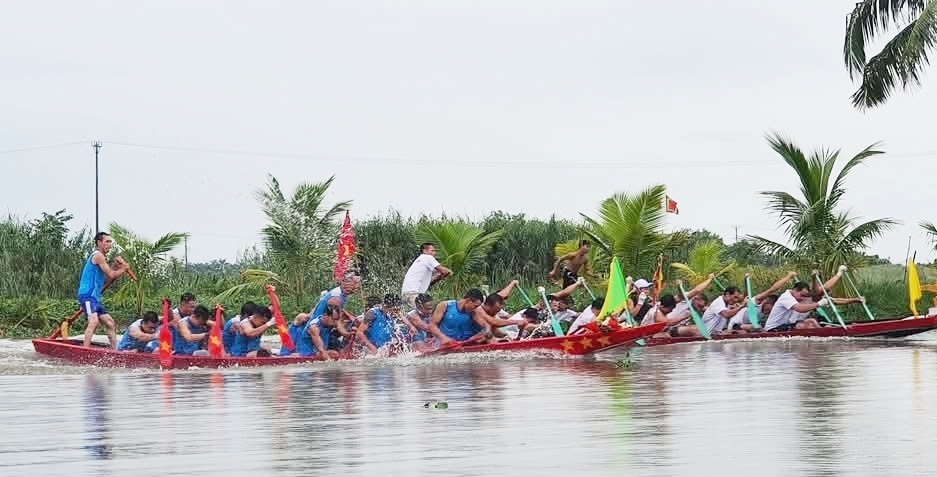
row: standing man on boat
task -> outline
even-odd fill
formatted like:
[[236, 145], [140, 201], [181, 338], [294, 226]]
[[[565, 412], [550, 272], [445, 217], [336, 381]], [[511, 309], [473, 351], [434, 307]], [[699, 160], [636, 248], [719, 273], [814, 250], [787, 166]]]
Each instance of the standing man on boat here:
[[84, 263], [81, 273], [77, 296], [81, 308], [87, 316], [88, 323], [84, 335], [83, 345], [89, 348], [96, 329], [102, 320], [106, 326], [110, 347], [116, 349], [117, 345], [116, 334], [116, 324], [103, 305], [103, 290], [105, 286], [127, 272], [130, 266], [120, 257], [115, 258], [115, 267], [111, 268], [107, 260], [107, 256], [113, 245], [113, 238], [105, 232], [98, 232], [94, 238], [95, 249]]
[[401, 286], [401, 297], [410, 309], [416, 309], [415, 299], [418, 295], [426, 293], [431, 285], [451, 275], [453, 271], [441, 265], [436, 258], [436, 249], [434, 244], [428, 242], [421, 244], [421, 253], [411, 264], [406, 273]]
[[563, 288], [568, 287], [578, 281], [580, 269], [588, 264], [589, 257], [588, 256], [591, 244], [588, 240], [580, 240], [579, 247], [576, 251], [563, 255], [557, 259], [548, 275], [549, 279], [555, 279], [560, 265], [564, 262], [566, 262], [562, 270], [562, 278]]

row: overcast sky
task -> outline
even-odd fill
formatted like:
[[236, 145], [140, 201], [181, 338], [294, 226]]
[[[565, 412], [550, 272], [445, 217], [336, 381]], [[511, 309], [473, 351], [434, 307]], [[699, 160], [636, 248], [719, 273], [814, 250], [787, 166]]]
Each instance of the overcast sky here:
[[[839, 147], [847, 157], [878, 140], [887, 153], [851, 174], [844, 203], [863, 218], [894, 217], [904, 224], [874, 245], [870, 252], [903, 261], [910, 235], [920, 260], [934, 257], [916, 224], [934, 210], [937, 147], [929, 114], [937, 86], [899, 94], [882, 108], [863, 114], [850, 107], [851, 84], [841, 58], [843, 28], [854, 1], [723, 2], [527, 1], [188, 1], [155, 2], [9, 2], [0, 18], [0, 157], [7, 179], [0, 191], [0, 207], [20, 217], [66, 208], [77, 217], [73, 225], [94, 225], [93, 140], [101, 140], [101, 221], [122, 223], [151, 240], [168, 231], [190, 232], [189, 260], [232, 259], [256, 241], [264, 220], [253, 195], [270, 172], [290, 191], [298, 181], [319, 181], [336, 174], [331, 199], [353, 199], [352, 219], [362, 219], [393, 207], [405, 214], [466, 214], [477, 218], [497, 209], [538, 217], [591, 215], [603, 197], [663, 182], [681, 209], [669, 227], [707, 228], [733, 242], [735, 232], [780, 238], [774, 218], [765, 214], [759, 190], [797, 190], [794, 175], [768, 147], [763, 134], [773, 129], [791, 136], [802, 148]], [[14, 152], [10, 150], [62, 144], [73, 145]]]

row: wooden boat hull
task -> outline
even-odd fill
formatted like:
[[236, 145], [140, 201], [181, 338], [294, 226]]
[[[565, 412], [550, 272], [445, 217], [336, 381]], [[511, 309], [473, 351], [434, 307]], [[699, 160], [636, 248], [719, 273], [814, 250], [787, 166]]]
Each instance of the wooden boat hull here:
[[587, 333], [564, 336], [486, 344], [467, 344], [459, 347], [437, 350], [432, 354], [504, 351], [531, 351], [538, 350], [558, 352], [569, 355], [584, 355], [597, 353], [623, 346], [633, 345], [636, 341], [661, 332], [666, 328], [666, 323], [656, 323], [651, 325], [625, 329], [607, 333]]
[[[555, 337], [479, 345], [468, 345], [458, 348], [439, 350], [432, 354], [496, 351], [552, 350], [571, 355], [582, 355], [596, 353], [617, 347], [631, 344], [640, 339], [662, 331], [666, 325], [662, 323], [648, 326], [633, 328], [607, 333], [591, 333], [562, 337]], [[161, 369], [157, 353], [139, 353], [119, 351], [102, 346], [86, 348], [77, 340], [66, 340], [37, 338], [32, 340], [35, 351], [40, 354], [82, 365], [107, 367], [146, 368]], [[253, 358], [242, 357], [214, 358], [206, 356], [190, 356], [174, 355], [171, 369], [239, 367], [279, 366], [321, 361], [319, 357], [302, 357], [296, 356], [278, 357], [274, 356]]]
[[[799, 329], [777, 332], [763, 332], [713, 335], [711, 339], [720, 341], [724, 340], [789, 337], [869, 337], [900, 338], [937, 329], [937, 316], [929, 316], [925, 318], [881, 320], [850, 324], [845, 328], [838, 326], [829, 326], [812, 329]], [[647, 346], [655, 346], [684, 343], [706, 341], [704, 337], [671, 337], [655, 337], [647, 339]]]

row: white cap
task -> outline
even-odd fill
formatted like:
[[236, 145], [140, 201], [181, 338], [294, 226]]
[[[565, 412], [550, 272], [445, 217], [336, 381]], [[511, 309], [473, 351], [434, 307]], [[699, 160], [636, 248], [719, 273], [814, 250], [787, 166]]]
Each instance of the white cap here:
[[649, 288], [651, 287], [651, 283], [646, 280], [642, 278], [637, 280], [634, 283], [634, 287], [639, 289], [644, 288]]

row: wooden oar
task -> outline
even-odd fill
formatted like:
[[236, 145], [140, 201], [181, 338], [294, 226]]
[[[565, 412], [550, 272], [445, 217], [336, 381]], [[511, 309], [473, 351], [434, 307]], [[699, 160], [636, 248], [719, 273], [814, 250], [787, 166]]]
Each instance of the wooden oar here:
[[689, 296], [681, 283], [678, 286], [682, 295], [689, 305], [689, 310], [693, 321], [701, 335], [708, 340], [712, 339], [709, 329], [705, 325], [698, 313], [694, 308], [692, 303], [692, 299], [686, 298]]
[[[848, 272], [846, 265], [841, 265], [839, 269], [843, 274], [846, 278], [848, 283], [858, 297], [862, 296], [856, 286], [855, 283]], [[868, 317], [872, 321], [876, 320], [873, 314], [867, 305], [865, 301], [862, 301], [862, 305]]]
[[749, 321], [753, 328], [757, 329], [761, 328], [758, 317], [758, 307], [754, 299], [751, 281], [751, 274], [747, 272], [745, 279], [748, 297], [747, 300]]
[[[48, 339], [54, 340], [61, 336], [66, 340], [68, 337], [69, 326], [84, 313], [84, 309], [81, 306], [75, 313], [61, 323], [59, 327], [55, 331]], [[139, 280], [128, 263], [127, 265], [127, 272], [133, 282]], [[101, 291], [102, 293], [110, 287], [116, 280], [108, 280], [105, 284]], [[122, 263], [126, 264], [126, 261], [121, 260]]]
[[171, 305], [170, 299], [165, 297], [162, 299], [163, 307], [163, 322], [159, 332], [159, 347], [157, 352], [160, 364], [164, 369], [172, 369], [173, 358], [172, 354], [173, 352], [172, 335], [170, 329], [170, 322], [172, 318]]
[[551, 321], [551, 325], [556, 337], [564, 336], [564, 333], [560, 324], [553, 313], [552, 308], [546, 295], [544, 286], [538, 287], [538, 291], [544, 301], [545, 307], [549, 315]]
[[824, 283], [819, 273], [817, 273], [814, 277], [817, 281], [829, 305], [833, 311], [840, 325], [845, 329], [847, 328], [835, 304], [824, 286], [823, 287]]
[[463, 341], [453, 341], [448, 344], [439, 346], [438, 348], [421, 353], [420, 356], [428, 356], [441, 353], [462, 347], [463, 346], [473, 344], [485, 338], [485, 334], [478, 334]]

